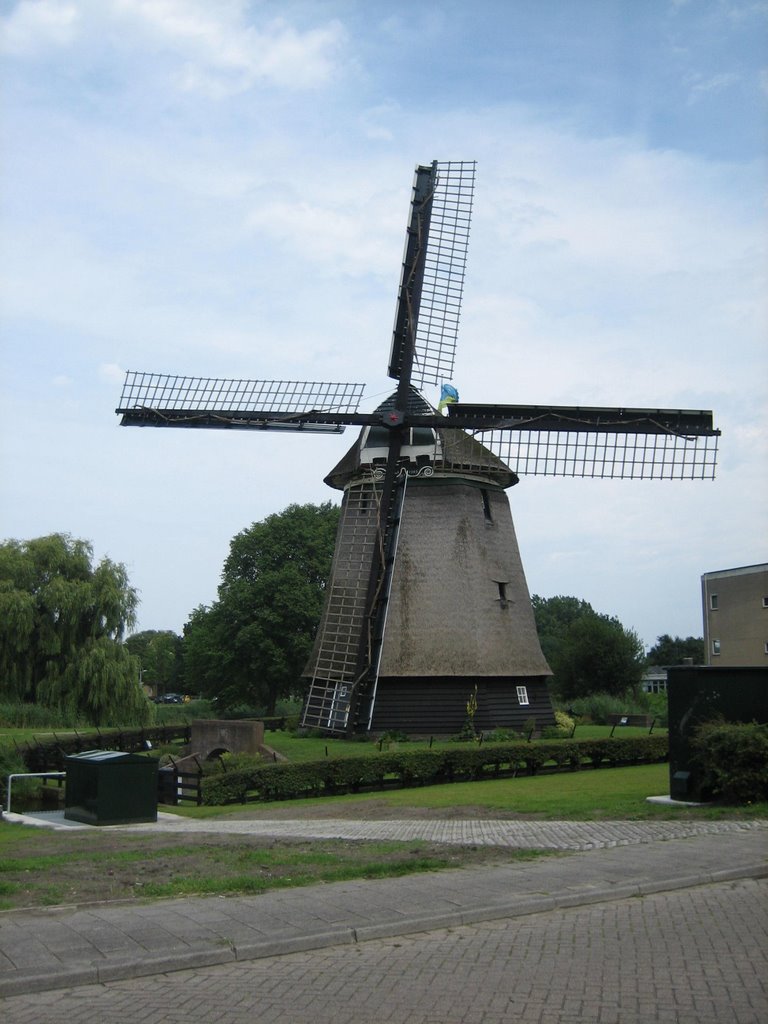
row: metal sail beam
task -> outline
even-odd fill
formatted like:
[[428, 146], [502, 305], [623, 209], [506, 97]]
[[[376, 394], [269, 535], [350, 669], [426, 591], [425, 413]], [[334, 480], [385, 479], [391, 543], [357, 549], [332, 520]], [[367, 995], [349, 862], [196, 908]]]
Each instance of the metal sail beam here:
[[432, 206], [437, 178], [437, 161], [428, 166], [417, 166], [415, 174], [411, 204], [411, 211], [407, 228], [405, 246], [388, 369], [388, 375], [394, 379], [405, 379], [410, 382], [420, 305]]
[[657, 409], [649, 408], [560, 406], [481, 404], [459, 403], [447, 406], [450, 425], [463, 429], [505, 429], [521, 431], [534, 431], [577, 430], [581, 432], [613, 432], [701, 434], [720, 434], [713, 424], [713, 413], [707, 410]]

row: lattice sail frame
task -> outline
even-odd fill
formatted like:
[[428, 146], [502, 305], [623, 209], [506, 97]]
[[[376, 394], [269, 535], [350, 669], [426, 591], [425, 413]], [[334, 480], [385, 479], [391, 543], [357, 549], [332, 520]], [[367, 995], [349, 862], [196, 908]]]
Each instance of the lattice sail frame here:
[[155, 425], [204, 426], [208, 427], [242, 425], [249, 422], [262, 429], [302, 429], [321, 432], [343, 432], [344, 424], [303, 422], [297, 426], [290, 417], [320, 412], [327, 414], [349, 414], [357, 411], [365, 386], [359, 383], [209, 378], [127, 371], [117, 412], [123, 415], [123, 425]]
[[719, 434], [692, 436], [671, 433], [579, 431], [573, 430], [519, 431], [499, 429], [473, 432], [475, 436], [518, 475], [595, 478], [607, 479], [686, 480], [715, 479]]
[[[435, 169], [434, 186], [429, 196], [429, 224], [417, 307], [408, 311], [417, 320], [410, 380], [416, 387], [448, 381], [453, 377], [456, 347], [464, 283], [476, 173], [476, 161], [437, 161], [432, 165]], [[411, 288], [406, 275], [413, 269], [407, 253], [414, 240], [407, 234], [403, 277], [401, 281], [400, 302], [408, 301], [405, 294]], [[399, 363], [396, 354], [399, 342], [395, 339], [389, 375], [397, 377]], [[409, 233], [420, 232], [421, 218], [412, 216]], [[416, 183], [412, 202], [419, 202]], [[417, 184], [420, 172], [426, 172], [428, 168], [417, 168]], [[419, 238], [416, 248], [422, 244]]]

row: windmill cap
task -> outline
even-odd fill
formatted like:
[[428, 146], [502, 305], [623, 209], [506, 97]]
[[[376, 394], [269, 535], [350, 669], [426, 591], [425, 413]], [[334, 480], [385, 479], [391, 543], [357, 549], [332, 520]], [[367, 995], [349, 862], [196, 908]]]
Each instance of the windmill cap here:
[[[403, 442], [402, 459], [412, 476], [435, 478], [459, 477], [477, 480], [506, 488], [518, 483], [518, 477], [502, 460], [468, 433], [456, 428], [419, 427], [418, 423], [412, 423], [410, 436]], [[405, 411], [397, 408], [397, 391], [391, 395], [375, 409], [373, 415], [379, 417], [381, 426], [363, 427], [355, 443], [325, 478], [325, 484], [341, 491], [351, 483], [368, 478], [372, 472], [377, 478], [383, 474], [389, 448], [389, 430], [400, 425], [405, 417], [436, 416], [436, 409], [412, 386], [407, 393]]]

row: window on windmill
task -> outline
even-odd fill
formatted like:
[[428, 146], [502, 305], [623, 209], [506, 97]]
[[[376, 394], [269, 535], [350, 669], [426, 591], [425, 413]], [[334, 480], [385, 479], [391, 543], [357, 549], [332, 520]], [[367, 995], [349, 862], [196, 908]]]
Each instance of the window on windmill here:
[[[430, 427], [414, 427], [405, 432], [401, 450], [401, 459], [408, 462], [419, 463], [426, 461], [431, 462], [442, 457], [441, 445], [436, 432]], [[387, 427], [375, 425], [365, 428], [362, 440], [361, 464], [386, 462], [391, 439], [391, 433]]]
[[380, 426], [371, 426], [369, 430], [364, 442], [364, 447], [377, 448], [385, 448], [389, 445], [390, 432], [386, 427]]
[[428, 446], [433, 447], [435, 443], [436, 434], [431, 428], [425, 427], [414, 427], [411, 432], [410, 443], [415, 446], [423, 447]]
[[718, 639], [712, 639], [712, 655], [720, 655], [721, 651], [720, 640]]
[[482, 488], [481, 493], [485, 523], [493, 523], [493, 519], [489, 496], [487, 489]]
[[499, 598], [498, 598], [500, 606], [503, 609], [508, 607], [507, 590], [507, 582], [497, 582], [497, 585], [499, 594]]
[[526, 686], [518, 686], [516, 687], [518, 703], [521, 705], [529, 705], [529, 700]]
[[768, 596], [763, 596], [762, 600], [762, 604], [763, 608], [768, 608]]
[[714, 593], [710, 595], [710, 606], [711, 610], [718, 610], [718, 594]]

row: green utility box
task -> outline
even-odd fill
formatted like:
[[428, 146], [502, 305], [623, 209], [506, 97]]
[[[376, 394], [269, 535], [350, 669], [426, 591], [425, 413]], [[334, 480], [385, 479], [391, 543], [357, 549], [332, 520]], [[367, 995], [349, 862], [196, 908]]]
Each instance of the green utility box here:
[[156, 758], [116, 751], [95, 750], [65, 757], [66, 781], [64, 818], [93, 825], [108, 825], [153, 822], [157, 820], [158, 763]]

